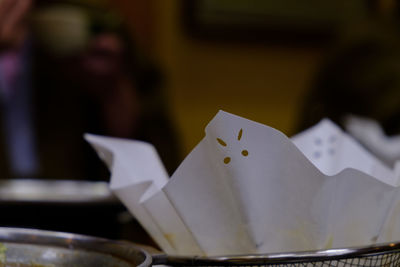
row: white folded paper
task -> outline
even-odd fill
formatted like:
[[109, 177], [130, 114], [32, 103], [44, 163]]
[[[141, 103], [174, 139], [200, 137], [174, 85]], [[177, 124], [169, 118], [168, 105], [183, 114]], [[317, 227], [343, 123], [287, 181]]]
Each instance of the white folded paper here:
[[381, 160], [390, 166], [395, 166], [400, 159], [400, 135], [392, 136], [387, 136], [379, 123], [373, 119], [361, 117], [353, 115], [348, 115], [345, 120], [345, 127], [346, 131], [350, 134]]
[[182, 163], [169, 181], [160, 159], [152, 146], [142, 142], [91, 135], [84, 135], [109, 167], [112, 174], [111, 189], [121, 200], [166, 253], [181, 255], [223, 255], [298, 251], [366, 245], [381, 241], [400, 240], [400, 204], [399, 189], [399, 172], [388, 168], [330, 121], [324, 120], [315, 126], [291, 139], [273, 128], [224, 112], [220, 111], [206, 127], [206, 135]]

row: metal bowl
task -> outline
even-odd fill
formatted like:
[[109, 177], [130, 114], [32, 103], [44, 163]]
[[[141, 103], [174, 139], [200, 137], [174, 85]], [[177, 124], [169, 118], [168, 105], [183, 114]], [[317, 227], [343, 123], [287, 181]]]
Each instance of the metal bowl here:
[[[0, 228], [0, 241], [5, 251], [0, 253], [0, 259], [5, 258], [5, 262], [11, 266], [22, 266], [65, 267], [74, 267], [78, 266], [85, 267], [96, 266], [113, 267], [150, 266], [152, 262], [151, 256], [145, 251], [127, 242], [121, 242], [105, 239], [73, 234], [30, 229], [8, 228]], [[3, 266], [1, 261], [0, 266]]]
[[106, 182], [100, 182], [72, 180], [54, 180], [32, 179], [5, 179], [0, 181], [0, 203], [42, 203], [77, 204], [88, 203], [92, 204], [101, 203], [112, 203], [117, 202], [117, 199], [112, 195]]
[[111, 239], [130, 239], [122, 234], [127, 225], [119, 220], [120, 213], [126, 212], [126, 209], [110, 191], [107, 183], [99, 181], [61, 180], [27, 179], [0, 179], [0, 214], [2, 214], [0, 222], [0, 227], [10, 227], [44, 229], [48, 230], [83, 234]]

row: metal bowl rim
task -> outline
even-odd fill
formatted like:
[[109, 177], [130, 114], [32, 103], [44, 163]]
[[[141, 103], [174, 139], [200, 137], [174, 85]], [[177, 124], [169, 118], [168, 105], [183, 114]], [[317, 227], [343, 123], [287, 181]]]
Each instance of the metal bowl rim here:
[[[123, 254], [130, 251], [142, 254], [144, 258], [143, 262], [138, 265], [140, 267], [150, 266], [152, 262], [152, 257], [147, 251], [127, 241], [116, 241], [103, 238], [71, 233], [25, 228], [0, 227], [0, 242], [8, 243], [32, 245], [40, 245], [58, 248], [72, 248], [78, 250], [82, 250], [96, 252], [113, 256], [121, 259], [132, 264], [133, 262], [132, 258], [127, 257]], [[102, 251], [100, 247], [103, 245], [107, 245], [113, 252]]]
[[[36, 179], [32, 178], [20, 178], [16, 179], [13, 178], [9, 179], [3, 179], [0, 183], [2, 189], [22, 187], [29, 192], [20, 192], [17, 194], [7, 194], [0, 196], [0, 203], [42, 203], [65, 204], [88, 203], [117, 203], [118, 201], [109, 188], [108, 183], [101, 181], [77, 180]], [[88, 188], [94, 188], [91, 190], [86, 190], [83, 195], [82, 192], [78, 195], [69, 193], [74, 189], [83, 187]], [[67, 187], [71, 190], [68, 190], [55, 194], [59, 188], [64, 188]], [[45, 194], [50, 191], [54, 193], [51, 194]], [[41, 197], [37, 197], [37, 196], [40, 192]], [[98, 189], [101, 188], [101, 193]]]

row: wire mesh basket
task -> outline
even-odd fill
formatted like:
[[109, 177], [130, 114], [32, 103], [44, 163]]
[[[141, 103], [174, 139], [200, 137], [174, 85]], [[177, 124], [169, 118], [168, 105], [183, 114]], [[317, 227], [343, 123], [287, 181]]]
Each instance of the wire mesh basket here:
[[165, 255], [153, 255], [153, 265], [160, 264], [174, 266], [255, 266], [298, 267], [310, 267], [314, 266], [323, 267], [333, 266], [338, 267], [391, 267], [400, 266], [400, 243], [389, 243], [385, 244], [356, 248], [334, 249], [318, 251], [289, 253], [248, 255], [219, 257], [181, 257]]

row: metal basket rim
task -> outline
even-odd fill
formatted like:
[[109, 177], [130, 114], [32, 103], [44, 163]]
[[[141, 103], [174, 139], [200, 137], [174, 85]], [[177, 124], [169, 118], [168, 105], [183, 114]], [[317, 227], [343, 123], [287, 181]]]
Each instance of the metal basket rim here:
[[37, 229], [6, 227], [0, 227], [0, 242], [17, 244], [34, 245], [39, 245], [60, 248], [66, 248], [73, 249], [76, 251], [82, 250], [96, 252], [113, 256], [126, 261], [131, 264], [138, 260], [134, 257], [139, 256], [142, 260], [137, 267], [147, 267], [152, 265], [152, 257], [147, 251], [133, 244], [128, 242], [111, 240], [99, 237], [95, 237], [86, 235]]
[[213, 256], [208, 257], [204, 256], [194, 256], [190, 257], [182, 256], [166, 255], [162, 254], [158, 255], [153, 255], [153, 265], [162, 264], [180, 266], [206, 266], [245, 265], [261, 265], [279, 263], [279, 264], [328, 261], [333, 260], [341, 260], [353, 258], [362, 258], [381, 255], [384, 254], [400, 252], [400, 241], [386, 243], [376, 244], [368, 246], [351, 247], [345, 248], [337, 248], [322, 250], [306, 251], [292, 252], [259, 254], [237, 255]]

